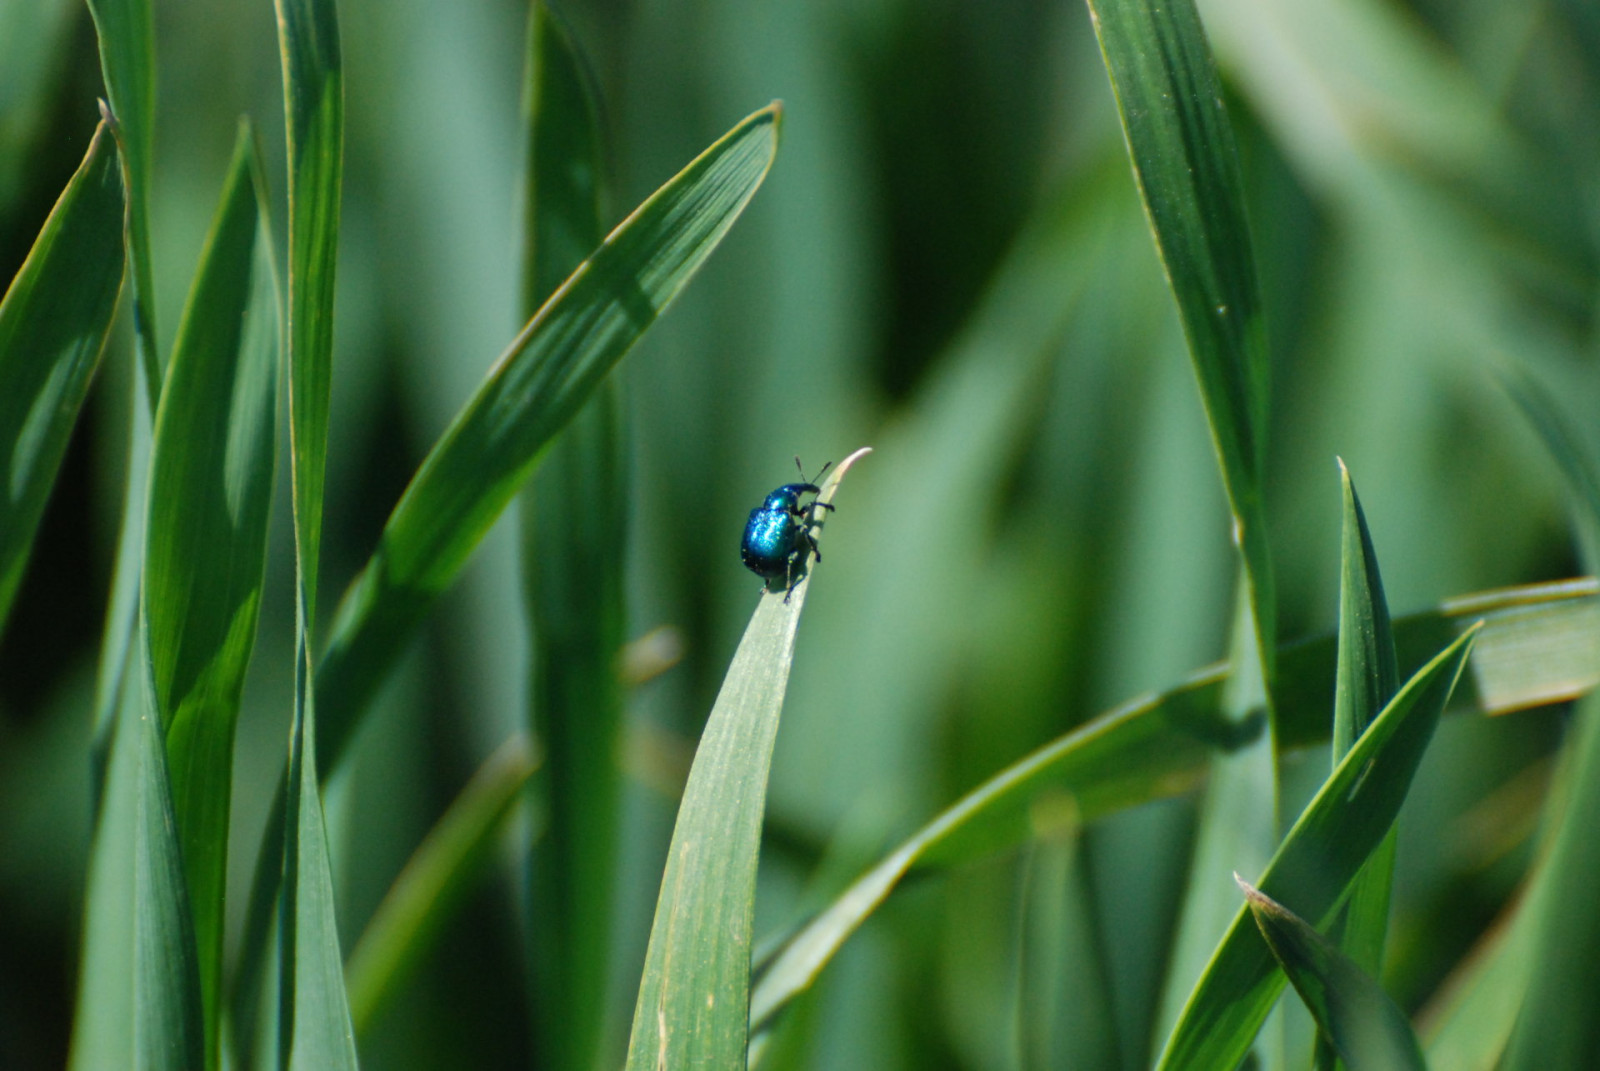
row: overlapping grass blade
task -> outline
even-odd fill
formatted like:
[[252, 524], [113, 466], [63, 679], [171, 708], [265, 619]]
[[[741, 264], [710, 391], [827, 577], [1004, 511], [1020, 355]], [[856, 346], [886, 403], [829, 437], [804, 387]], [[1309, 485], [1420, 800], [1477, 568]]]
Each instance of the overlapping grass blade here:
[[[1476, 629], [1470, 629], [1413, 676], [1365, 732], [1287, 834], [1258, 884], [1262, 891], [1308, 919], [1323, 923], [1341, 902], [1352, 880], [1390, 827], [1464, 665]], [[1247, 1053], [1284, 983], [1260, 934], [1241, 907], [1167, 1042], [1158, 1067], [1168, 1071], [1234, 1066]]]
[[1235, 146], [1209, 49], [1193, 0], [1088, 0], [1141, 193], [1180, 314], [1222, 472], [1248, 580], [1257, 639], [1270, 701], [1275, 624], [1271, 566], [1267, 547], [1262, 496], [1268, 388], [1264, 322]]
[[178, 333], [156, 422], [142, 599], [143, 631], [157, 709], [165, 731], [175, 810], [188, 880], [205, 1010], [209, 1060], [217, 1060], [225, 887], [234, 736], [245, 672], [253, 648], [264, 577], [267, 524], [274, 478], [279, 370], [278, 302], [265, 199], [252, 128], [242, 123], [224, 190]]
[[[1339, 632], [1331, 754], [1335, 767], [1400, 686], [1393, 633], [1371, 536], [1350, 474], [1340, 461], [1343, 511]], [[1360, 970], [1375, 976], [1381, 969], [1387, 928], [1397, 832], [1392, 828], [1363, 868], [1336, 927], [1339, 946]], [[1336, 1059], [1326, 1032], [1319, 1035], [1316, 1058], [1318, 1068], [1332, 1068]]]
[[[1174, 690], [1129, 701], [1007, 767], [947, 808], [862, 876], [782, 946], [755, 984], [751, 1005], [752, 1030], [765, 1030], [788, 1002], [809, 987], [845, 941], [910, 871], [967, 861], [1017, 844], [1035, 835], [1034, 809], [1052, 799], [1069, 800], [1082, 820], [1190, 790], [1203, 781], [1215, 754], [1245, 745], [1261, 734], [1261, 719], [1239, 726], [1221, 712], [1222, 686], [1229, 668], [1221, 664], [1202, 670]], [[1574, 697], [1600, 684], [1600, 675], [1587, 673], [1588, 655], [1600, 647], [1600, 589], [1591, 579], [1494, 592], [1451, 601], [1444, 610], [1398, 618], [1393, 628], [1402, 666], [1416, 666], [1453, 638], [1460, 621], [1481, 620], [1472, 654], [1477, 704], [1493, 713]], [[1327, 741], [1326, 697], [1334, 690], [1337, 641], [1329, 637], [1280, 650], [1283, 745], [1298, 748]], [[1537, 656], [1542, 646], [1556, 653], [1546, 662]], [[1521, 639], [1525, 632], [1541, 637], [1531, 647]]]
[[[771, 756], [792, 660], [796, 631], [810, 581], [807, 574], [790, 591], [764, 591], [708, 719], [681, 802], [662, 882], [634, 1015], [626, 1071], [681, 1067], [736, 1068], [745, 1063], [750, 1021], [750, 971], [756, 869]], [[846, 458], [823, 484], [817, 500], [826, 503], [863, 449]]]
[[1236, 876], [1256, 925], [1272, 954], [1313, 1015], [1322, 1037], [1328, 1038], [1341, 1059], [1355, 1071], [1427, 1071], [1417, 1040], [1404, 1013], [1391, 1001], [1378, 981], [1297, 915]]
[[538, 764], [525, 735], [513, 735], [484, 763], [419, 846], [374, 913], [346, 963], [352, 1021], [359, 1037], [374, 1019], [395, 990], [424, 955], [490, 857], [494, 839]]
[[199, 972], [181, 851], [175, 825], [166, 754], [146, 660], [139, 659], [144, 671], [127, 675], [110, 746], [87, 883], [83, 952], [69, 1066], [75, 1071], [127, 1068], [131, 1071], [201, 1071], [205, 1066], [205, 1031]]
[[0, 500], [0, 629], [4, 625], [72, 431], [104, 348], [123, 280], [125, 192], [117, 146], [107, 123], [99, 124], [84, 160], [62, 193], [0, 305], [0, 470], [8, 474], [7, 493]]
[[388, 521], [375, 552], [342, 601], [318, 676], [329, 762], [335, 761], [372, 693], [406, 641], [537, 463], [539, 452], [584, 403], [609, 370], [655, 320], [715, 249], [764, 179], [776, 151], [779, 110], [774, 104], [744, 119], [635, 210], [549, 299], [496, 363], [489, 377], [427, 456]]
[[295, 706], [286, 783], [279, 927], [278, 1056], [285, 1068], [324, 1071], [355, 1067], [357, 1062], [336, 923], [331, 867], [318, 778], [316, 712], [311, 631], [315, 620], [326, 456], [336, 257], [343, 160], [343, 94], [338, 22], [333, 0], [276, 0], [286, 104], [289, 182], [289, 268], [288, 333], [291, 458], [297, 575], [295, 678]]
[[[607, 1014], [622, 781], [619, 760], [623, 701], [616, 661], [625, 636], [624, 553], [627, 545], [628, 481], [618, 385], [607, 379], [554, 441], [523, 497], [521, 559], [532, 638], [531, 723], [546, 763], [536, 787], [546, 821], [530, 857], [529, 924], [538, 1064], [556, 1071], [587, 1071], [609, 1061], [600, 1058]], [[600, 193], [602, 162], [597, 102], [569, 33], [542, 0], [530, 3], [525, 101], [528, 148], [524, 179], [523, 315], [529, 318], [602, 240]]]
[[[705, 261], [761, 184], [776, 151], [779, 110], [775, 104], [748, 117], [636, 209], [546, 303], [497, 362], [488, 379], [428, 455], [388, 522], [377, 551], [344, 599], [334, 622], [334, 636], [316, 672], [326, 768], [332, 765], [357, 724], [364, 705], [408, 637], [538, 461], [540, 451]], [[273, 895], [275, 871], [259, 864], [247, 920], [236, 1014], [246, 1017], [268, 927], [266, 905]], [[267, 843], [282, 835], [281, 810], [269, 821]]]

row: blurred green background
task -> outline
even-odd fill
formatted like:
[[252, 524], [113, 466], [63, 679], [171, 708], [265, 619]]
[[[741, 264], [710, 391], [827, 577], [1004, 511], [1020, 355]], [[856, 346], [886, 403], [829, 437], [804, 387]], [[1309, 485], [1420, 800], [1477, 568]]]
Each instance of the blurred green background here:
[[[758, 587], [734, 553], [746, 512], [773, 486], [866, 443], [876, 447], [842, 494], [804, 627], [773, 771], [756, 934], [789, 926], [964, 788], [1102, 709], [1223, 655], [1234, 566], [1220, 485], [1176, 318], [1138, 201], [1087, 12], [1080, 2], [572, 0], [558, 6], [590, 60], [603, 101], [613, 222], [737, 119], [774, 98], [785, 101], [783, 140], [772, 178], [699, 280], [620, 369], [631, 439], [630, 638], [667, 626], [683, 660], [631, 694], [626, 860], [617, 896], [616, 1031], [619, 1058], [681, 777]], [[1552, 468], [1495, 379], [1497, 369], [1530, 369], [1582, 416], [1593, 412], [1600, 146], [1600, 16], [1582, 0], [1511, 4], [1482, 0], [1207, 0], [1201, 3], [1241, 144], [1274, 362], [1269, 494], [1284, 639], [1332, 629], [1337, 598], [1338, 454], [1357, 478], [1397, 614], [1471, 591], [1576, 572]], [[343, 0], [348, 134], [324, 564], [326, 612], [366, 556], [410, 473], [515, 330], [524, 4], [513, 0]], [[1186, 862], [1194, 805], [1181, 798], [1096, 823], [1068, 858], [1041, 847], [909, 887], [855, 937], [781, 1034], [769, 1068], [1011, 1068], [1019, 908], [1028, 882], [1060, 882], [1068, 962], [1062, 1004], [1088, 1024], [1063, 1043], [1063, 1067], [1143, 1067]], [[130, 344], [115, 342], [74, 442], [0, 650], [0, 1065], [60, 1067], [71, 1019], [89, 819], [89, 702], [120, 502]], [[483, 547], [379, 701], [329, 802], [343, 935], [351, 943], [418, 840], [486, 754], [525, 723], [526, 662], [512, 511]], [[1402, 816], [1391, 991], [1415, 1010], [1494, 916], [1521, 872], [1560, 708], [1446, 721]], [[159, 104], [152, 214], [161, 348], [168, 348], [242, 112], [260, 124], [283, 243], [281, 93], [272, 6], [264, 0], [157, 2]], [[531, 1060], [519, 907], [523, 819], [433, 956], [361, 1044], [371, 1067], [515, 1067]], [[101, 91], [92, 25], [77, 0], [0, 0], [0, 275], [9, 280], [89, 140]], [[283, 465], [266, 606], [238, 741], [234, 912], [281, 763], [292, 694], [292, 551]], [[1308, 789], [1323, 775], [1324, 755], [1296, 757]]]

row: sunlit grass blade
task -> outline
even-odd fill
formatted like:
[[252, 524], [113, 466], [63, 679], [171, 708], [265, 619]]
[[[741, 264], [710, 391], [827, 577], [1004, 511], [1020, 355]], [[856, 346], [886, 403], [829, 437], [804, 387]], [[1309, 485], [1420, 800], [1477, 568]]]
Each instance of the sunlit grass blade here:
[[8, 474], [7, 493], [0, 501], [0, 629], [7, 617], [72, 431], [104, 349], [122, 283], [125, 194], [117, 146], [108, 125], [101, 123], [79, 168], [68, 183], [0, 304], [0, 470]]
[[264, 578], [267, 523], [274, 481], [279, 370], [278, 301], [265, 198], [251, 127], [241, 124], [232, 164], [175, 343], [155, 427], [143, 589], [143, 632], [170, 763], [173, 798], [192, 908], [206, 1018], [208, 1060], [217, 1060], [226, 869], [234, 736], [244, 678], [253, 647]]
[[654, 321], [715, 249], [764, 179], [776, 151], [779, 111], [775, 104], [751, 115], [699, 156], [630, 215], [544, 305], [496, 363], [490, 376], [427, 456], [388, 521], [375, 552], [342, 601], [318, 675], [329, 763], [335, 761], [372, 693], [406, 641], [535, 466], [541, 449], [569, 420], [611, 368]]
[[69, 1066], [75, 1071], [127, 1068], [133, 1071], [202, 1071], [205, 1036], [198, 965], [180, 846], [174, 821], [165, 749], [147, 670], [127, 675], [110, 750], [87, 882], [83, 952]]
[[[623, 706], [618, 661], [625, 631], [624, 562], [628, 530], [628, 479], [618, 385], [608, 378], [554, 441], [521, 500], [523, 595], [531, 627], [530, 716], [546, 765], [535, 787], [544, 821], [529, 858], [529, 914], [535, 1043], [539, 1066], [558, 1071], [588, 1071], [617, 1058], [600, 1056], [606, 1034], [622, 782], [619, 758]], [[597, 101], [568, 32], [542, 0], [530, 4], [525, 96], [527, 151], [524, 179], [522, 315], [529, 318], [601, 241], [601, 154]]]
[[1269, 394], [1264, 321], [1235, 145], [1211, 55], [1193, 0], [1088, 0], [1142, 196], [1184, 328], [1233, 515], [1236, 541], [1244, 559], [1269, 702], [1275, 673], [1272, 661], [1275, 626], [1272, 575], [1266, 540], [1262, 491]]
[[316, 613], [327, 439], [336, 259], [343, 162], [343, 89], [338, 26], [334, 0], [276, 0], [286, 111], [289, 181], [288, 334], [290, 438], [296, 559], [295, 711], [291, 730], [282, 833], [282, 879], [279, 913], [278, 1057], [283, 1067], [308, 1071], [355, 1067], [357, 1062], [338, 936], [329, 850], [318, 779], [316, 711], [311, 633]]
[[127, 247], [131, 270], [130, 289], [134, 322], [135, 347], [152, 411], [157, 401], [162, 376], [154, 313], [155, 304], [148, 213], [153, 154], [156, 84], [154, 36], [151, 0], [89, 0], [88, 5], [95, 23], [103, 80], [118, 132], [128, 190]]
[[[755, 985], [751, 1006], [752, 1030], [764, 1029], [784, 1006], [812, 983], [842, 945], [909, 872], [964, 862], [1016, 845], [1036, 835], [1035, 808], [1054, 800], [1070, 800], [1081, 821], [1194, 789], [1207, 775], [1213, 756], [1248, 743], [1262, 731], [1261, 719], [1238, 726], [1220, 711], [1227, 666], [1210, 666], [1171, 691], [1135, 698], [1019, 760], [967, 793], [869, 870], [787, 941]], [[1451, 601], [1446, 610], [1398, 618], [1394, 628], [1402, 665], [1415, 666], [1452, 639], [1461, 621], [1482, 620], [1472, 652], [1478, 703], [1495, 702], [1490, 711], [1511, 710], [1572, 697], [1596, 686], [1600, 679], [1577, 673], [1571, 653], [1600, 650], [1600, 590], [1591, 579], [1487, 593]], [[1281, 650], [1285, 746], [1303, 747], [1328, 741], [1327, 697], [1334, 689], [1336, 640], [1328, 637]], [[1558, 654], [1546, 662], [1517, 637], [1524, 629], [1542, 637]], [[1492, 654], [1497, 643], [1521, 655]], [[1510, 635], [1496, 638], [1507, 616]], [[1486, 668], [1476, 665], [1488, 653]]]
[[[794, 650], [795, 635], [811, 577], [809, 572], [789, 590], [763, 591], [707, 722], [681, 803], [662, 882], [634, 1015], [626, 1071], [666, 1068], [736, 1068], [745, 1063], [750, 1021], [750, 972], [756, 870], [771, 757]], [[862, 449], [846, 458], [822, 485], [818, 502], [827, 502]]]
[[[1392, 824], [1463, 667], [1476, 630], [1472, 628], [1416, 673], [1368, 728], [1289, 831], [1257, 884], [1263, 892], [1321, 925], [1342, 900], [1352, 880]], [[1241, 907], [1167, 1042], [1158, 1066], [1167, 1071], [1233, 1066], [1245, 1056], [1284, 984], [1258, 930]]]
[[1298, 916], [1236, 876], [1256, 925], [1272, 954], [1313, 1015], [1322, 1036], [1330, 1039], [1340, 1058], [1355, 1071], [1427, 1071], [1417, 1040], [1404, 1013], [1392, 1002], [1376, 979]]
[[[1331, 756], [1336, 768], [1353, 744], [1398, 689], [1399, 679], [1393, 632], [1371, 536], [1350, 473], [1340, 461], [1343, 509], [1339, 630]], [[1381, 971], [1387, 929], [1397, 832], [1392, 828], [1364, 867], [1336, 926], [1338, 945], [1360, 970], [1375, 976]], [[1335, 1059], [1326, 1031], [1318, 1036], [1317, 1066], [1333, 1068]]]
[[490, 848], [538, 764], [526, 737], [519, 734], [508, 739], [481, 767], [422, 842], [379, 905], [351, 953], [346, 967], [352, 1022], [359, 1037], [433, 943], [491, 857]]

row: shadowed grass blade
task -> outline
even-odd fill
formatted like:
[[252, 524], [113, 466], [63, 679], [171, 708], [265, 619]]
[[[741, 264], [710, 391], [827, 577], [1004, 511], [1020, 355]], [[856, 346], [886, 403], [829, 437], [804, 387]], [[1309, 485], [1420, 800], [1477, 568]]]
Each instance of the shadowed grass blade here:
[[[636, 1007], [626, 1066], [627, 1071], [688, 1067], [733, 1068], [744, 1065], [749, 1034], [750, 972], [756, 869], [772, 751], [793, 655], [795, 635], [810, 580], [809, 574], [795, 583], [791, 592], [767, 590], [762, 595], [708, 719], [681, 803], [659, 896]], [[845, 459], [824, 483], [816, 501], [827, 502], [861, 450]]]
[[221, 963], [234, 734], [245, 673], [254, 644], [264, 577], [267, 524], [274, 480], [279, 372], [278, 300], [265, 205], [265, 192], [249, 124], [240, 127], [232, 164], [175, 343], [155, 427], [142, 601], [144, 632], [156, 703], [166, 734], [174, 803], [193, 913], [207, 1026], [207, 1052], [215, 1062], [219, 1037]]
[[1329, 1038], [1339, 1057], [1355, 1071], [1427, 1071], [1417, 1040], [1404, 1013], [1392, 1002], [1377, 981], [1309, 924], [1235, 875], [1258, 929], [1278, 963], [1311, 1012], [1323, 1037]]
[[101, 122], [80, 167], [68, 183], [0, 304], [0, 472], [6, 473], [6, 493], [0, 499], [0, 627], [4, 626], [73, 428], [104, 349], [123, 279], [124, 184], [115, 141], [108, 125]]
[[425, 954], [491, 856], [494, 839], [538, 764], [525, 736], [518, 734], [509, 739], [487, 760], [422, 842], [377, 908], [348, 959], [346, 969], [352, 1021], [359, 1037], [382, 1009], [397, 986]]
[[[1343, 898], [1352, 880], [1390, 827], [1462, 669], [1476, 631], [1472, 628], [1415, 674], [1365, 732], [1287, 834], [1259, 883], [1261, 890], [1312, 920], [1324, 923]], [[1167, 1041], [1159, 1066], [1166, 1071], [1233, 1067], [1247, 1053], [1284, 983], [1260, 934], [1241, 908]]]
[[127, 233], [135, 343], [148, 394], [147, 404], [153, 409], [157, 401], [162, 375], [154, 314], [155, 303], [149, 232], [148, 208], [153, 156], [156, 83], [153, 19], [150, 0], [88, 0], [95, 26], [106, 94], [118, 131], [128, 192]]
[[[554, 441], [521, 500], [523, 594], [531, 627], [530, 717], [546, 763], [534, 789], [546, 821], [529, 857], [529, 912], [536, 1063], [553, 1071], [588, 1071], [617, 1058], [600, 1056], [606, 1036], [622, 780], [619, 758], [623, 703], [617, 663], [625, 632], [624, 559], [628, 538], [628, 477], [618, 385], [609, 377]], [[523, 315], [529, 318], [602, 240], [600, 193], [602, 162], [597, 102], [569, 33], [542, 0], [530, 6], [525, 99], [528, 152], [524, 175]]]
[[295, 701], [286, 784], [279, 925], [278, 1059], [285, 1068], [324, 1071], [357, 1066], [356, 1051], [344, 981], [328, 847], [318, 776], [311, 628], [315, 620], [326, 456], [336, 257], [343, 160], [343, 91], [338, 27], [334, 0], [276, 0], [286, 109], [289, 182], [288, 333], [291, 458], [297, 572]]
[[148, 672], [128, 674], [110, 746], [87, 883], [83, 953], [69, 1067], [77, 1071], [125, 1068], [135, 1071], [201, 1071], [205, 1066], [205, 1033], [198, 966], [180, 846], [175, 826], [165, 750]]

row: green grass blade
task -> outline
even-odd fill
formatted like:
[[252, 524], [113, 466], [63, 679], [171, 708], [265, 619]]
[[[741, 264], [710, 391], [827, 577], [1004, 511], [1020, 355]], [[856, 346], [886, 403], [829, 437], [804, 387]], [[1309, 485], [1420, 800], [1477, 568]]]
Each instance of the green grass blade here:
[[[629, 1071], [664, 1068], [735, 1068], [745, 1064], [750, 1018], [750, 972], [756, 869], [771, 756], [794, 649], [795, 634], [810, 580], [806, 575], [788, 592], [766, 590], [762, 595], [708, 719], [681, 802], [660, 891], [636, 1007], [626, 1066]], [[850, 467], [866, 450], [848, 456], [823, 484], [817, 501], [827, 502]]]
[[[1341, 901], [1351, 881], [1391, 825], [1465, 663], [1475, 631], [1471, 629], [1416, 673], [1370, 726], [1289, 831], [1258, 884], [1262, 891], [1309, 919], [1324, 923]], [[1284, 983], [1259, 933], [1242, 907], [1166, 1044], [1159, 1066], [1166, 1071], [1233, 1066], [1245, 1056]]]
[[[607, 1017], [622, 790], [620, 752], [623, 700], [617, 665], [625, 630], [624, 571], [628, 524], [628, 483], [618, 385], [607, 379], [555, 440], [521, 501], [523, 592], [532, 632], [530, 698], [532, 730], [541, 744], [546, 766], [535, 788], [546, 822], [529, 858], [529, 918], [537, 1064], [555, 1071], [589, 1071], [616, 1058], [601, 1059]], [[528, 148], [524, 179], [523, 316], [530, 317], [603, 239], [600, 202], [601, 153], [596, 101], [573, 43], [546, 3], [530, 3], [525, 101]]]
[[297, 1070], [355, 1068], [357, 1061], [336, 922], [331, 866], [318, 777], [311, 627], [315, 621], [326, 457], [336, 258], [343, 161], [343, 97], [338, 25], [334, 0], [276, 0], [286, 109], [289, 182], [289, 267], [288, 332], [291, 457], [297, 574], [295, 700], [286, 783], [279, 924], [278, 1053], [281, 1066]]
[[[1567, 732], [1565, 792], [1552, 795], [1546, 822], [1552, 830], [1548, 854], [1534, 879], [1537, 894], [1529, 897], [1531, 956], [1535, 969], [1529, 974], [1526, 992], [1501, 1065], [1504, 1071], [1561, 1071], [1595, 1066], [1600, 1057], [1600, 909], [1596, 909], [1595, 889], [1600, 886], [1600, 838], [1594, 837], [1594, 816], [1600, 812], [1600, 703], [1592, 695], [1581, 704]], [[1600, 483], [1592, 449], [1569, 425], [1560, 407], [1529, 379], [1514, 385], [1514, 394], [1562, 469], [1591, 566], [1600, 554]]]
[[[966, 862], [1034, 837], [1037, 813], [1068, 805], [1083, 820], [1191, 790], [1205, 778], [1213, 756], [1249, 743], [1261, 730], [1260, 719], [1240, 727], [1221, 712], [1225, 664], [1199, 671], [1176, 689], [1131, 700], [1019, 760], [967, 793], [879, 862], [785, 943], [755, 986], [751, 1006], [752, 1029], [764, 1029], [788, 1002], [807, 989], [852, 933], [911, 871]], [[1600, 645], [1600, 586], [1586, 580], [1494, 592], [1452, 601], [1445, 610], [1399, 618], [1394, 627], [1402, 665], [1419, 666], [1425, 659], [1417, 653], [1451, 642], [1460, 620], [1482, 620], [1472, 654], [1478, 704], [1494, 712], [1568, 699], [1600, 684], [1600, 678], [1576, 672]], [[1328, 637], [1282, 649], [1279, 658], [1287, 745], [1307, 746], [1328, 741], [1326, 698], [1334, 686], [1336, 640]], [[1541, 643], [1559, 652], [1547, 661], [1535, 652]], [[1526, 632], [1541, 637], [1531, 649], [1520, 637]]]
[[287, 124], [289, 229], [288, 292], [289, 389], [295, 526], [301, 589], [307, 623], [315, 620], [327, 435], [336, 260], [343, 164], [343, 88], [336, 7], [333, 0], [275, 0], [278, 17]]
[[1357, 1071], [1427, 1071], [1415, 1034], [1403, 1012], [1394, 1004], [1374, 978], [1298, 916], [1236, 876], [1256, 925], [1272, 954], [1313, 1015], [1323, 1036], [1329, 1038], [1343, 1061]]
[[143, 589], [144, 628], [156, 703], [166, 734], [175, 810], [188, 879], [206, 1017], [208, 1058], [217, 1061], [225, 888], [234, 736], [245, 672], [252, 652], [264, 579], [267, 524], [274, 480], [279, 366], [278, 303], [263, 184], [250, 125], [241, 123], [232, 164], [175, 343], [155, 427]]
[[422, 842], [379, 905], [351, 953], [346, 966], [352, 1021], [359, 1037], [429, 949], [491, 857], [495, 839], [538, 764], [526, 736], [512, 736], [481, 767]]
[[127, 235], [135, 345], [152, 411], [157, 401], [162, 375], [154, 314], [155, 302], [150, 244], [148, 206], [152, 170], [156, 88], [154, 35], [151, 0], [88, 0], [96, 29], [103, 81], [118, 131], [128, 192]]
[[136, 1071], [200, 1070], [205, 1067], [203, 1018], [198, 964], [180, 848], [175, 826], [165, 750], [148, 672], [128, 675], [111, 745], [87, 882], [84, 946], [69, 1066], [75, 1071], [127, 1068]]
[[1270, 699], [1275, 673], [1271, 662], [1275, 630], [1272, 576], [1266, 540], [1262, 494], [1268, 390], [1264, 319], [1244, 204], [1237, 152], [1208, 46], [1193, 0], [1088, 0], [1140, 190], [1180, 314], [1206, 411], [1251, 589], [1251, 605]]
[[104, 348], [122, 284], [125, 193], [116, 144], [108, 124], [99, 125], [84, 160], [66, 186], [0, 304], [0, 471], [7, 474], [7, 493], [0, 500], [0, 628], [6, 620], [69, 439]]
[[318, 675], [330, 763], [336, 760], [368, 699], [411, 634], [537, 463], [539, 452], [575, 413], [614, 364], [647, 329], [715, 249], [764, 179], [776, 151], [779, 110], [775, 104], [751, 115], [704, 152], [630, 215], [540, 310], [499, 359], [489, 377], [427, 456], [387, 523], [376, 551], [343, 600]]
[[[1371, 536], [1350, 474], [1340, 461], [1343, 509], [1339, 632], [1331, 754], [1335, 769], [1353, 744], [1398, 689], [1399, 681], [1393, 632]], [[1362, 971], [1375, 976], [1381, 969], [1387, 928], [1397, 835], [1392, 828], [1361, 872], [1337, 928], [1339, 946]], [[1318, 1040], [1317, 1066], [1331, 1069], [1336, 1059], [1325, 1028]]]

